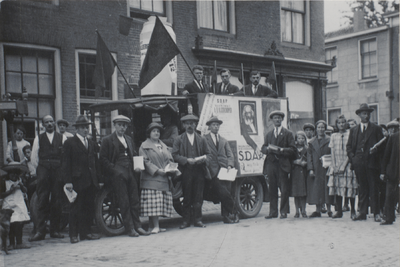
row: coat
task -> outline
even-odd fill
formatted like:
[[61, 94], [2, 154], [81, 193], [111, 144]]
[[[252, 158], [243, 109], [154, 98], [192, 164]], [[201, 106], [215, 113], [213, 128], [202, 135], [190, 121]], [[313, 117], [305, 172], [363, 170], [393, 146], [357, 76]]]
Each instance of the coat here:
[[189, 92], [190, 94], [197, 93], [208, 93], [209, 91], [208, 85], [203, 82], [202, 83], [204, 87], [204, 90], [200, 89], [196, 82], [193, 80], [192, 82], [188, 83], [185, 85], [183, 90], [185, 91], [185, 90]]
[[314, 137], [309, 143], [309, 147], [307, 153], [307, 171], [313, 170], [315, 176], [313, 177], [307, 176], [307, 203], [312, 204], [322, 204], [327, 202], [328, 195], [327, 180], [327, 168], [323, 168], [321, 158], [324, 155], [331, 155], [331, 150], [329, 146], [330, 138], [326, 137], [322, 138], [320, 142], [318, 142], [318, 138]]
[[398, 180], [400, 180], [399, 173], [399, 164], [400, 166], [399, 157], [399, 131], [391, 136], [390, 137], [387, 144], [382, 160], [381, 167], [381, 174], [385, 174], [385, 178], [393, 181]]
[[[381, 128], [373, 123], [369, 122], [365, 135], [365, 144], [363, 149], [364, 151], [364, 160], [366, 161], [366, 165], [369, 168], [380, 170], [380, 159], [384, 150], [384, 146], [379, 146], [377, 152], [373, 154], [369, 154], [369, 150], [384, 137]], [[355, 156], [357, 147], [357, 139], [361, 129], [361, 124], [357, 126], [350, 129], [350, 133], [348, 141], [346, 147], [348, 157], [351, 164], [357, 164]]]
[[275, 153], [267, 153], [267, 148], [269, 144], [272, 144], [275, 139], [274, 130], [267, 133], [264, 144], [261, 149], [261, 153], [268, 154], [264, 162], [264, 173], [267, 173], [266, 169], [267, 169], [269, 164], [273, 164], [276, 158], [279, 158], [279, 165], [281, 169], [287, 173], [291, 172], [291, 161], [295, 154], [296, 150], [294, 138], [292, 133], [288, 130], [282, 127], [282, 129], [279, 133], [277, 143], [276, 145], [283, 149], [283, 151]]
[[208, 159], [209, 163], [208, 167], [210, 174], [213, 178], [217, 176], [221, 167], [226, 168], [229, 166], [234, 167], [234, 156], [227, 140], [219, 135], [218, 149], [216, 146], [210, 134], [204, 136], [207, 142], [210, 152], [210, 156]]
[[[291, 180], [291, 195], [295, 197], [297, 197], [306, 196], [307, 192], [306, 182], [307, 180], [307, 166], [305, 166], [295, 165], [293, 162], [290, 176]], [[295, 159], [301, 159], [304, 163], [304, 161], [307, 162], [307, 147], [305, 147], [299, 152], [296, 148]]]
[[171, 162], [173, 162], [173, 158], [166, 145], [161, 141], [159, 141], [162, 146], [162, 151], [160, 151], [150, 139], [146, 139], [142, 144], [139, 150], [139, 155], [144, 157], [144, 161], [145, 171], [142, 171], [141, 176], [141, 183], [140, 181], [141, 188], [150, 189], [161, 191], [170, 191], [169, 184], [169, 180], [167, 175], [163, 176], [159, 175], [156, 173], [158, 169], [163, 169]]
[[88, 147], [87, 149], [79, 138], [75, 135], [64, 142], [64, 150], [61, 163], [61, 172], [65, 183], [72, 183], [74, 189], [79, 190], [84, 189], [88, 187], [92, 184], [97, 187], [99, 187], [97, 175], [98, 173], [98, 167], [99, 167], [97, 158], [96, 147], [95, 149], [96, 144], [92, 140], [88, 140]]
[[245, 96], [260, 96], [277, 98], [278, 96], [276, 92], [267, 87], [260, 84], [259, 83], [258, 88], [256, 94], [254, 95], [252, 89], [253, 84], [248, 84], [250, 85], [247, 85], [243, 88], [240, 90], [245, 93], [244, 94]]
[[[120, 174], [115, 172], [117, 171], [114, 169], [116, 161], [118, 157], [119, 153], [119, 141], [116, 132], [115, 132], [103, 138], [100, 150], [100, 159], [104, 172], [112, 178]], [[132, 141], [131, 137], [124, 135], [129, 151], [131, 156], [137, 156], [137, 154], [134, 143]]]
[[222, 91], [221, 93], [223, 83], [218, 83], [216, 87], [216, 91], [215, 94], [218, 95], [225, 95], [234, 94], [240, 91], [238, 87], [237, 86], [230, 83], [229, 82], [223, 94]]

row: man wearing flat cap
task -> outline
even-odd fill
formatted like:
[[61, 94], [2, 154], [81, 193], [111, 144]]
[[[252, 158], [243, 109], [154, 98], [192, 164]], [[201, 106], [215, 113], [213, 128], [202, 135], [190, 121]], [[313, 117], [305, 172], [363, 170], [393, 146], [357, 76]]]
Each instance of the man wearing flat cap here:
[[303, 125], [303, 129], [306, 135], [307, 141], [306, 139], [307, 143], [307, 144], [311, 141], [314, 136], [315, 130], [315, 126], [311, 123], [306, 123]]
[[374, 145], [378, 143], [384, 136], [380, 127], [370, 122], [370, 113], [375, 111], [364, 102], [355, 112], [361, 119], [360, 125], [350, 129], [350, 133], [346, 148], [349, 161], [354, 169], [359, 185], [359, 201], [360, 213], [352, 220], [366, 220], [368, 212], [368, 205], [370, 207], [376, 222], [381, 222], [378, 197], [378, 189], [380, 166], [380, 160], [382, 152], [382, 146], [375, 149], [373, 149]]
[[388, 130], [389, 135], [393, 135], [395, 133], [399, 132], [399, 126], [400, 126], [398, 121], [394, 120], [392, 121], [390, 121], [386, 126]]
[[136, 170], [134, 174], [133, 157], [138, 155], [131, 137], [124, 134], [131, 120], [127, 117], [122, 115], [118, 115], [113, 120], [115, 130], [112, 134], [107, 136], [103, 139], [100, 151], [100, 160], [103, 167], [103, 170], [109, 178], [114, 191], [117, 197], [118, 204], [120, 209], [124, 225], [128, 235], [132, 237], [137, 237], [140, 235], [148, 235], [148, 233], [142, 228], [139, 216], [140, 214], [140, 204], [138, 186], [138, 177], [137, 173], [140, 170]]
[[81, 241], [99, 239], [99, 236], [92, 234], [90, 229], [92, 220], [94, 213], [94, 201], [96, 189], [99, 187], [97, 176], [97, 159], [96, 146], [93, 141], [88, 139], [90, 121], [83, 115], [79, 115], [74, 125], [76, 129], [76, 134], [65, 142], [61, 171], [66, 185], [66, 189], [72, 192], [73, 190], [77, 192], [77, 197], [74, 202], [70, 204], [69, 223], [69, 234], [71, 243], [79, 243], [78, 234]]
[[206, 139], [195, 132], [196, 126], [198, 121], [198, 117], [193, 115], [187, 115], [181, 118], [185, 132], [176, 138], [173, 146], [172, 155], [175, 161], [179, 163], [182, 173], [183, 205], [183, 222], [179, 229], [190, 227], [190, 214], [193, 209], [194, 222], [194, 226], [204, 228], [205, 226], [202, 221], [203, 188], [204, 190], [205, 177], [211, 178], [206, 165], [210, 154]]
[[73, 137], [74, 135], [66, 131], [67, 127], [69, 126], [69, 122], [67, 120], [63, 119], [59, 119], [58, 121], [57, 119], [57, 125], [59, 129], [59, 132], [65, 136], [67, 138]]
[[291, 170], [291, 162], [290, 158], [295, 155], [296, 149], [293, 134], [282, 126], [282, 121], [285, 115], [283, 112], [277, 110], [270, 113], [269, 118], [273, 121], [274, 129], [266, 134], [264, 144], [261, 150], [263, 153], [267, 155], [264, 163], [264, 174], [267, 174], [269, 179], [270, 201], [270, 211], [269, 215], [265, 217], [266, 219], [277, 218], [278, 216], [278, 187], [280, 188], [281, 194], [281, 198], [280, 209], [281, 219], [286, 219], [289, 212], [289, 200], [290, 188], [289, 179], [288, 175]]
[[209, 181], [213, 193], [217, 195], [217, 198], [221, 200], [221, 213], [223, 217], [223, 222], [229, 224], [234, 223], [239, 221], [239, 217], [235, 209], [235, 204], [229, 189], [231, 186], [231, 182], [227, 181], [220, 181], [217, 176], [221, 168], [226, 168], [228, 171], [234, 167], [234, 156], [227, 140], [218, 134], [220, 126], [223, 122], [216, 117], [212, 117], [205, 124], [209, 126], [210, 132], [204, 136], [206, 140], [210, 151], [209, 164], [208, 169], [213, 180]]

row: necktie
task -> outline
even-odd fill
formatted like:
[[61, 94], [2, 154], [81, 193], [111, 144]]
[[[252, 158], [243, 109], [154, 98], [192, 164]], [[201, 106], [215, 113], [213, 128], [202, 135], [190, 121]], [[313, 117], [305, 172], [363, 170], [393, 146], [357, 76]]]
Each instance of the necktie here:
[[216, 147], [218, 148], [219, 145], [218, 136], [216, 133], [215, 135]]
[[257, 90], [257, 86], [254, 85], [253, 88], [253, 95], [256, 95]]
[[364, 124], [363, 129], [363, 134], [366, 130], [366, 126]]
[[342, 133], [341, 138], [341, 146], [343, 152], [344, 150], [344, 136]]
[[87, 139], [85, 136], [84, 141], [86, 149], [88, 149], [88, 144]]
[[275, 130], [275, 138], [279, 137], [278, 136], [278, 127], [276, 127]]
[[222, 93], [225, 93], [226, 89], [226, 85], [224, 83], [223, 86]]

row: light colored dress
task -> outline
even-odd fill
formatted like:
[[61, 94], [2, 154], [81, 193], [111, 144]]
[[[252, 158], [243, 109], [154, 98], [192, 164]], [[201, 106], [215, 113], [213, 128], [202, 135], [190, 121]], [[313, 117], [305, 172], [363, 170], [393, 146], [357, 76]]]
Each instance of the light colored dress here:
[[[349, 197], [353, 198], [356, 197], [358, 185], [354, 173], [350, 168], [350, 164], [348, 164], [343, 174], [337, 174], [333, 175], [333, 171], [335, 166], [331, 166], [329, 173], [328, 188], [329, 186], [329, 195], [336, 195], [344, 197]], [[329, 147], [331, 148], [333, 157], [336, 165], [338, 168], [342, 164], [348, 160], [346, 149], [346, 145], [348, 140], [350, 131], [348, 130], [343, 133], [336, 133], [332, 134], [330, 141]]]
[[[10, 223], [17, 222], [23, 222], [30, 221], [30, 219], [24, 199], [23, 192], [19, 189], [18, 189], [8, 196], [4, 198], [2, 209], [12, 209], [14, 212], [11, 217]], [[20, 181], [21, 183], [21, 179], [17, 180], [19, 181], [14, 182], [10, 180], [6, 180], [5, 182], [6, 186], [6, 191], [10, 190], [11, 186], [13, 185], [17, 186]]]

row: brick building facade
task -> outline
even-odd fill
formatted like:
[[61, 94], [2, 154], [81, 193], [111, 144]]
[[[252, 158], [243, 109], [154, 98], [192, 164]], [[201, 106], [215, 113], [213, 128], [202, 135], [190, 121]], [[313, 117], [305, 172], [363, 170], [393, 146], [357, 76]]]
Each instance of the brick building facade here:
[[[300, 129], [303, 122], [312, 122], [325, 117], [325, 95], [326, 73], [332, 67], [324, 62], [324, 30], [322, 1], [210, 1], [146, 1], [142, 0], [114, 1], [71, 1], [63, 0], [41, 1], [18, 1], [2, 0], [0, 12], [0, 95], [8, 93], [13, 97], [20, 97], [24, 86], [29, 94], [29, 115], [24, 118], [24, 126], [27, 130], [27, 140], [31, 142], [40, 129], [40, 117], [50, 113], [57, 119], [63, 118], [73, 122], [79, 113], [85, 113], [90, 103], [133, 97], [120, 73], [116, 70], [106, 89], [100, 95], [96, 95], [91, 79], [95, 62], [96, 40], [96, 29], [100, 33], [124, 75], [132, 85], [137, 84], [140, 71], [140, 35], [145, 21], [152, 15], [165, 16], [175, 32], [177, 45], [190, 65], [200, 64], [205, 67], [205, 81], [210, 82], [211, 70], [216, 59], [218, 69], [226, 67], [232, 71], [232, 81], [238, 83], [240, 65], [243, 64], [247, 85], [251, 70], [260, 70], [264, 78], [268, 78], [273, 61], [275, 63], [280, 97], [288, 97], [291, 114], [291, 127], [293, 131]], [[192, 80], [191, 73], [179, 55], [177, 63], [178, 89], [182, 89], [184, 84]], [[103, 136], [111, 132], [111, 114], [104, 113], [97, 116]], [[10, 137], [4, 120], [1, 125], [0, 160], [4, 162], [5, 146]], [[118, 30], [121, 15], [133, 18], [128, 36], [122, 35]], [[141, 95], [136, 85], [135, 95]], [[70, 125], [69, 131], [74, 131]]]

